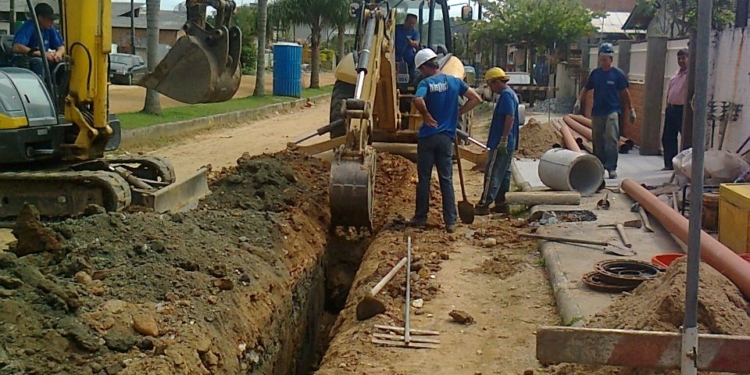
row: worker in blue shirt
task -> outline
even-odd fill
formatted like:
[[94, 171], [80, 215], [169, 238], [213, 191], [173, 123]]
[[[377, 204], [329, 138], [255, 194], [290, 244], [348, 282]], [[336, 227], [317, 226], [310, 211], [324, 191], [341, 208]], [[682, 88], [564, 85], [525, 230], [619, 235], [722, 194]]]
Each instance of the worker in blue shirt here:
[[396, 26], [395, 35], [395, 50], [396, 62], [405, 61], [409, 68], [409, 74], [414, 75], [416, 71], [415, 64], [415, 59], [416, 49], [419, 48], [419, 42], [420, 36], [415, 27], [418, 19], [416, 15], [412, 14], [407, 14], [404, 23]]
[[[515, 92], [508, 84], [510, 78], [500, 67], [493, 67], [485, 73], [484, 79], [493, 93], [500, 94], [493, 113], [487, 144], [489, 150], [488, 159], [485, 167], [484, 184], [483, 192], [475, 210], [475, 215], [488, 215], [490, 211], [498, 213], [508, 213], [508, 208], [505, 199], [506, 194], [510, 188], [511, 179], [510, 166], [513, 159], [513, 154], [518, 147], [519, 137], [519, 105], [518, 98]], [[494, 202], [495, 206], [490, 210], [490, 204]]]
[[619, 117], [622, 113], [621, 98], [625, 108], [630, 108], [630, 123], [636, 123], [636, 113], [631, 104], [628, 79], [620, 69], [612, 66], [614, 53], [613, 44], [605, 43], [599, 47], [599, 67], [592, 71], [574, 106], [574, 113], [580, 113], [581, 102], [589, 90], [594, 90], [593, 106], [592, 111], [592, 139], [594, 155], [601, 161], [610, 179], [617, 179], [618, 145], [620, 134]]
[[[481, 97], [462, 80], [442, 73], [435, 52], [427, 48], [419, 51], [415, 57], [415, 65], [424, 78], [418, 85], [414, 102], [423, 119], [423, 123], [419, 129], [417, 147], [417, 158], [418, 180], [416, 192], [417, 198], [415, 215], [409, 223], [414, 226], [426, 226], [429, 208], [430, 184], [433, 166], [437, 167], [439, 183], [442, 196], [443, 215], [446, 231], [452, 234], [455, 230], [457, 214], [452, 178], [453, 158], [453, 148], [459, 116], [468, 112], [481, 102]], [[468, 99], [459, 109], [459, 96], [463, 96]]]
[[42, 57], [49, 62], [51, 73], [55, 67], [63, 58], [66, 51], [61, 35], [55, 27], [54, 22], [58, 18], [51, 6], [45, 3], [38, 3], [34, 8], [36, 13], [43, 40], [44, 40], [43, 46], [40, 45], [37, 30], [33, 19], [25, 21], [21, 27], [16, 32], [14, 37], [12, 50], [14, 54], [28, 56], [29, 62], [29, 68], [44, 79], [44, 69]]

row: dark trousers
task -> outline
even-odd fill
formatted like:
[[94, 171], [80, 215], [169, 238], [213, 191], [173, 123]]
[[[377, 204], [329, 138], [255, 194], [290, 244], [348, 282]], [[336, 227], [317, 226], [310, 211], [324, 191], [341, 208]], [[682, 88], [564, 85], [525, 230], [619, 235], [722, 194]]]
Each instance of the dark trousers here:
[[683, 106], [668, 105], [665, 112], [664, 128], [661, 140], [663, 149], [664, 163], [665, 168], [673, 169], [672, 159], [678, 154], [678, 136], [681, 132], [681, 128], [683, 119]]
[[484, 184], [484, 189], [480, 200], [477, 205], [487, 207], [493, 202], [498, 206], [505, 204], [505, 197], [510, 188], [511, 178], [510, 166], [513, 159], [513, 155], [514, 151], [509, 151], [504, 155], [500, 154], [497, 148], [489, 152], [487, 163], [485, 167]]
[[452, 180], [453, 150], [453, 141], [448, 134], [443, 132], [427, 137], [418, 139], [417, 156], [418, 181], [416, 191], [417, 199], [414, 219], [422, 221], [427, 219], [429, 208], [430, 188], [433, 165], [437, 167], [439, 183], [442, 196], [443, 219], [446, 225], [454, 225], [457, 220], [457, 211]]

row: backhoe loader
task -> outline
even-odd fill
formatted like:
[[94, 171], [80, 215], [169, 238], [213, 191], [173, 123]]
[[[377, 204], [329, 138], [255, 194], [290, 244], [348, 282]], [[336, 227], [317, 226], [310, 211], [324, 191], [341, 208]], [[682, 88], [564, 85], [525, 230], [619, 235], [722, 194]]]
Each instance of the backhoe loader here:
[[[317, 154], [334, 149], [330, 180], [330, 205], [332, 225], [337, 226], [372, 229], [376, 154], [375, 143], [415, 144], [422, 119], [412, 102], [420, 79], [418, 74], [411, 74], [405, 61], [396, 62], [394, 51], [396, 25], [404, 20], [408, 14], [417, 15], [421, 46], [430, 48], [438, 54], [442, 72], [462, 79], [466, 79], [464, 66], [460, 59], [452, 55], [449, 8], [445, 0], [390, 0], [381, 2], [360, 1], [351, 5], [351, 12], [357, 19], [356, 45], [358, 52], [345, 56], [335, 70], [336, 80], [331, 99], [330, 124], [288, 146], [306, 154]], [[475, 163], [486, 157], [486, 153], [461, 148], [462, 157]], [[471, 133], [471, 112], [459, 119], [459, 129], [466, 133]], [[330, 132], [330, 140], [311, 145], [301, 145], [305, 140]]]
[[[105, 156], [105, 152], [117, 150], [120, 142], [120, 122], [109, 113], [108, 78], [108, 59], [112, 43], [111, 0], [61, 0], [56, 4], [60, 14], [59, 26], [67, 51], [67, 57], [53, 68], [44, 58], [44, 80], [29, 70], [17, 67], [0, 68], [0, 220], [16, 217], [25, 203], [34, 204], [43, 217], [53, 218], [77, 215], [94, 203], [109, 211], [120, 211], [133, 204], [147, 207], [159, 212], [178, 210], [208, 193], [206, 170], [202, 169], [177, 184], [173, 168], [168, 161], [158, 157], [136, 156]], [[238, 90], [240, 79], [239, 58], [242, 34], [238, 28], [229, 26], [229, 20], [235, 8], [234, 2], [225, 0], [187, 0], [187, 19], [184, 28], [186, 35], [181, 37], [155, 71], [143, 78], [143, 85], [174, 99], [188, 103], [204, 103], [229, 100]], [[26, 0], [38, 40], [44, 40], [33, 1]], [[212, 26], [205, 22], [206, 6], [217, 8], [216, 21]]]

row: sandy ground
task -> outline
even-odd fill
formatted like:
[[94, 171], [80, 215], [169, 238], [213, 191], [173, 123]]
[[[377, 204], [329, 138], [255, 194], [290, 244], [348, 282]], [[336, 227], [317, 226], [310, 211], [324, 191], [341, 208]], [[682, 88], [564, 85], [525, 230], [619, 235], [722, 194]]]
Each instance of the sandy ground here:
[[[145, 97], [146, 89], [139, 86], [110, 85], [110, 111], [113, 113], [123, 113], [140, 111], [143, 107]], [[234, 98], [240, 98], [252, 95], [255, 85], [255, 76], [242, 76], [241, 85]], [[320, 74], [320, 86], [331, 85], [336, 81], [332, 73], [324, 72]], [[161, 104], [163, 108], [186, 105], [161, 95]], [[273, 85], [273, 76], [272, 72], [267, 72], [265, 78], [266, 92], [271, 94]], [[310, 82], [310, 73], [303, 73], [303, 87], [308, 87]]]

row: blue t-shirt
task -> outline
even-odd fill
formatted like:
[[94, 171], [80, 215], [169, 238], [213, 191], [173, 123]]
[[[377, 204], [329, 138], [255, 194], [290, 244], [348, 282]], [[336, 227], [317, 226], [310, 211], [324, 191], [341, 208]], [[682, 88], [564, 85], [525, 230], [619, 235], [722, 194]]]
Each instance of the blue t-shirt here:
[[508, 137], [507, 149], [512, 151], [517, 150], [519, 134], [519, 116], [518, 109], [519, 103], [515, 91], [509, 87], [502, 91], [495, 107], [489, 132], [487, 146], [492, 150], [496, 149], [502, 137], [504, 131], [506, 116], [510, 115], [514, 117], [513, 125]]
[[419, 138], [424, 138], [438, 133], [445, 132], [453, 139], [455, 135], [458, 122], [458, 97], [464, 95], [468, 88], [467, 84], [458, 78], [441, 73], [437, 75], [425, 78], [419, 84], [415, 96], [423, 98], [426, 104], [427, 110], [438, 123], [437, 127], [432, 127], [423, 123], [419, 130]]
[[408, 62], [413, 61], [416, 53], [413, 47], [407, 44], [407, 39], [419, 40], [419, 32], [415, 28], [410, 30], [405, 30], [403, 24], [401, 24], [396, 26], [395, 39], [395, 52], [397, 61], [403, 60]]
[[44, 48], [39, 47], [38, 38], [35, 25], [32, 20], [26, 20], [23, 24], [16, 32], [13, 42], [24, 45], [30, 48], [36, 48], [45, 52], [50, 49], [55, 50], [64, 45], [61, 36], [55, 27], [48, 29], [42, 29], [41, 31], [45, 46]]
[[629, 87], [628, 79], [621, 70], [615, 67], [611, 67], [607, 72], [600, 68], [594, 69], [591, 73], [585, 87], [588, 90], [594, 90], [594, 101], [592, 111], [592, 116], [607, 116], [615, 112], [621, 115], [620, 92]]

